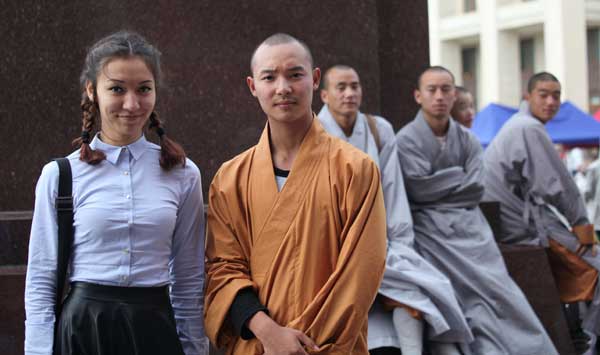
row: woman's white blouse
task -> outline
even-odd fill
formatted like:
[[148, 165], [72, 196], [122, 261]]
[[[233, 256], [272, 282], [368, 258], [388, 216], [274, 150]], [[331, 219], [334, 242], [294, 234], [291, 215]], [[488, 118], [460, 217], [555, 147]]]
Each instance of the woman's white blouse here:
[[[73, 177], [74, 239], [71, 258], [70, 281], [82, 281], [104, 285], [142, 287], [171, 285], [170, 296], [181, 341], [187, 355], [208, 353], [208, 343], [204, 334], [203, 319], [204, 252], [204, 209], [199, 168], [190, 160], [186, 160], [185, 167], [177, 167], [167, 172], [159, 166], [160, 147], [146, 140], [144, 136], [128, 146], [119, 147], [106, 144], [96, 136], [89, 146], [105, 153], [107, 159], [96, 165], [90, 165], [79, 160], [79, 150], [67, 157], [71, 164]], [[56, 162], [51, 162], [44, 167], [36, 188], [35, 207], [31, 231], [25, 293], [26, 325], [25, 354], [51, 354], [53, 341], [57, 246], [58, 233], [55, 200], [57, 195], [59, 171]]]

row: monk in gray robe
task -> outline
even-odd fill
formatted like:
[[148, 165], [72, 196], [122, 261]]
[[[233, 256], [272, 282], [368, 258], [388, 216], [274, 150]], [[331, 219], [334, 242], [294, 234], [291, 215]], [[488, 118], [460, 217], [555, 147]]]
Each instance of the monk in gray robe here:
[[508, 274], [503, 259], [495, 242], [491, 230], [478, 206], [483, 194], [483, 158], [481, 145], [473, 134], [450, 118], [450, 110], [455, 99], [453, 75], [445, 68], [436, 66], [426, 69], [420, 76], [414, 95], [421, 108], [414, 120], [397, 133], [398, 156], [401, 162], [407, 194], [413, 217], [415, 233], [415, 247], [420, 254], [448, 277], [453, 285], [462, 308], [475, 339], [470, 345], [472, 353], [489, 355], [522, 354], [550, 355], [558, 352], [521, 291]]
[[[386, 211], [388, 244], [385, 274], [380, 290], [380, 294], [369, 314], [368, 344], [371, 354], [377, 354], [387, 347], [401, 348], [403, 355], [422, 355], [423, 329], [435, 354], [460, 354], [453, 342], [466, 346], [473, 338], [449, 280], [439, 271], [415, 252], [413, 246], [414, 236], [412, 222], [396, 148], [393, 126], [382, 117], [363, 114], [359, 109], [362, 99], [362, 89], [358, 75], [352, 67], [337, 65], [325, 71], [321, 99], [325, 104], [318, 116], [324, 129], [329, 133], [348, 142], [368, 154], [380, 169]], [[428, 326], [424, 329], [423, 322]]]
[[[500, 233], [497, 237], [500, 242], [509, 244], [538, 245], [549, 247], [549, 260], [559, 291], [561, 302], [575, 305], [581, 301], [590, 301], [590, 308], [583, 317], [583, 328], [592, 335], [600, 334], [600, 301], [598, 289], [598, 271], [600, 267], [600, 257], [596, 255], [594, 229], [589, 222], [583, 199], [571, 175], [559, 157], [543, 125], [554, 117], [560, 106], [561, 85], [551, 73], [541, 72], [529, 79], [527, 95], [518, 112], [502, 127], [485, 152], [486, 175], [485, 180], [486, 193], [485, 200], [500, 202]], [[577, 333], [570, 321], [572, 336]]]
[[455, 86], [455, 93], [456, 99], [454, 103], [450, 113], [452, 118], [459, 123], [467, 128], [472, 128], [473, 123], [475, 116], [475, 104], [474, 99], [471, 93], [464, 87], [460, 86]]

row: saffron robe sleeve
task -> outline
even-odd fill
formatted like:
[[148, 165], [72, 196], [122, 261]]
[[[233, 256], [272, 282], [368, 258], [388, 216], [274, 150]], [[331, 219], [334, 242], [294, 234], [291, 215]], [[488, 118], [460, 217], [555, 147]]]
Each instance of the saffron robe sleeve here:
[[316, 118], [303, 141], [284, 188], [278, 193], [275, 183], [267, 127], [256, 146], [223, 165], [215, 177], [210, 189], [207, 234], [207, 282], [205, 312], [207, 335], [218, 347], [227, 346], [227, 354], [262, 354], [262, 344], [256, 339], [245, 341], [234, 335], [226, 315], [236, 294], [242, 289], [252, 287], [278, 324], [302, 331], [314, 340], [321, 349], [313, 354], [367, 354], [366, 335], [367, 315], [381, 281], [385, 261], [386, 233], [384, 205], [378, 168], [365, 154], [325, 133]]

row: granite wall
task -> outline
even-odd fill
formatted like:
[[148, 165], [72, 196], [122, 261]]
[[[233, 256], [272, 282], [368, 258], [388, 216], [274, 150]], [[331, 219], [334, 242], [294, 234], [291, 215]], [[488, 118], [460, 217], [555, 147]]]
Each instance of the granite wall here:
[[[428, 64], [427, 1], [362, 0], [247, 1], [171, 0], [95, 1], [3, 0], [0, 10], [0, 289], [7, 289], [0, 302], [0, 314], [5, 321], [0, 330], [0, 354], [22, 353], [23, 323], [22, 286], [35, 184], [43, 165], [54, 157], [66, 155], [72, 151], [70, 143], [80, 132], [80, 119], [78, 78], [87, 47], [100, 37], [120, 29], [132, 29], [144, 35], [162, 51], [166, 85], [159, 93], [158, 111], [165, 121], [168, 134], [183, 144], [190, 158], [202, 169], [204, 192], [220, 164], [256, 143], [266, 119], [245, 85], [251, 53], [258, 43], [275, 32], [286, 32], [304, 40], [312, 50], [316, 65], [324, 69], [334, 64], [344, 63], [355, 67], [361, 76], [365, 93], [364, 110], [384, 115], [398, 128], [414, 116], [416, 108], [411, 94], [418, 71]], [[318, 110], [322, 104], [315, 94], [314, 109]]]
[[[87, 46], [102, 36], [119, 29], [133, 29], [143, 34], [163, 51], [163, 65], [167, 86], [159, 94], [158, 110], [167, 125], [168, 133], [183, 144], [189, 156], [201, 167], [205, 191], [221, 163], [255, 143], [266, 119], [244, 83], [249, 71], [249, 58], [255, 46], [273, 32], [287, 32], [304, 40], [312, 50], [317, 65], [324, 69], [335, 63], [346, 63], [356, 67], [363, 82], [365, 94], [364, 110], [385, 115], [398, 128], [415, 114], [416, 107], [412, 98], [412, 86], [418, 70], [428, 63], [427, 8], [425, 1], [405, 2], [376, 0], [240, 1], [73, 1], [7, 0], [0, 9], [0, 40], [2, 51], [0, 58], [0, 166], [0, 212], [32, 209], [34, 186], [43, 165], [52, 158], [72, 152], [70, 141], [80, 132], [80, 122], [78, 78]], [[321, 108], [320, 100], [315, 96], [314, 109]]]

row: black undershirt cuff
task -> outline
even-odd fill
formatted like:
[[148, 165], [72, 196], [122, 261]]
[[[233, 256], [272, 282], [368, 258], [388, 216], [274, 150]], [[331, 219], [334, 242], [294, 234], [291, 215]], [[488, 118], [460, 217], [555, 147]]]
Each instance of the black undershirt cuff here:
[[229, 316], [235, 332], [239, 334], [243, 340], [248, 340], [254, 338], [255, 336], [246, 325], [247, 321], [258, 312], [263, 311], [268, 315], [269, 313], [267, 308], [261, 304], [255, 292], [252, 288], [246, 288], [239, 291], [233, 301], [229, 311]]

